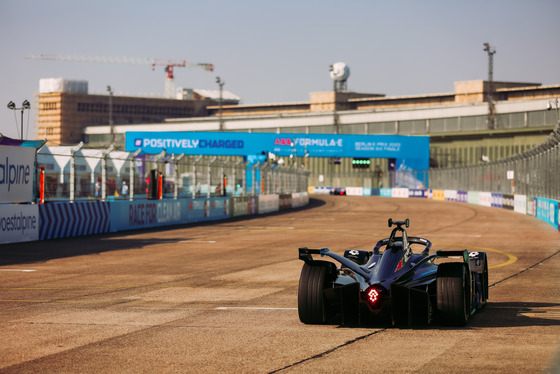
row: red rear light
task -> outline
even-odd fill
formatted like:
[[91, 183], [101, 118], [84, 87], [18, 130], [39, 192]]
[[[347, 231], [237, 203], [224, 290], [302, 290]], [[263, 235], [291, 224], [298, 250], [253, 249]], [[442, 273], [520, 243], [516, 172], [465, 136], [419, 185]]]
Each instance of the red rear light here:
[[340, 191], [340, 195], [343, 195], [345, 193], [342, 191]]
[[366, 298], [368, 302], [371, 306], [376, 306], [376, 305], [380, 299], [380, 292], [377, 288], [371, 287], [366, 292]]

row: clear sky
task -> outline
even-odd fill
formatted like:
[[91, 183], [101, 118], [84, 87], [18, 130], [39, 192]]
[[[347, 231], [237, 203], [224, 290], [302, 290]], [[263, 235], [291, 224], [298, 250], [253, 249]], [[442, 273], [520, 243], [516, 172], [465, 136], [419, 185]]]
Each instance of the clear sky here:
[[116, 94], [147, 95], [164, 93], [165, 74], [161, 66], [153, 71], [150, 66], [27, 60], [25, 56], [33, 54], [63, 54], [184, 59], [194, 62], [210, 62], [215, 64], [215, 72], [180, 68], [175, 69], [176, 86], [217, 90], [216, 75], [226, 82], [224, 88], [240, 96], [244, 104], [309, 101], [309, 93], [333, 89], [328, 66], [342, 60], [351, 68], [348, 90], [357, 92], [380, 93], [390, 96], [454, 92], [455, 81], [487, 79], [487, 56], [482, 43], [489, 42], [496, 50], [494, 57], [494, 80], [560, 84], [560, 0], [350, 0], [342, 1], [320, 0], [237, 0], [192, 1], [188, 0], [129, 1], [115, 0], [0, 0], [0, 133], [17, 138], [21, 113], [9, 110], [6, 105], [11, 99], [19, 107], [26, 98], [33, 105], [29, 115], [24, 112], [24, 133], [32, 137], [37, 116], [36, 97], [40, 78], [60, 78], [88, 80], [90, 93], [106, 93], [106, 86], [110, 84]]

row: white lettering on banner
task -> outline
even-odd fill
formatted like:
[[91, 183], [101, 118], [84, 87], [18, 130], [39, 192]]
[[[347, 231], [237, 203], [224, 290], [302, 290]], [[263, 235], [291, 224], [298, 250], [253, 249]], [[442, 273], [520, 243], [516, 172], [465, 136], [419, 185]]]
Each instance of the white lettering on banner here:
[[199, 144], [199, 140], [193, 139], [155, 139], [145, 138], [143, 141], [143, 146], [145, 147], [149, 146], [155, 148], [197, 148]]
[[37, 205], [24, 205], [18, 204], [16, 205], [4, 205], [0, 211], [0, 243], [9, 243], [27, 241], [38, 240], [39, 234], [38, 209]]
[[33, 174], [35, 158], [35, 148], [26, 147], [4, 146], [0, 146], [0, 203], [29, 202], [32, 200], [33, 190]]
[[374, 142], [355, 142], [355, 149], [359, 151], [376, 151], [380, 152], [384, 151], [395, 152], [400, 152], [401, 143]]
[[299, 138], [294, 140], [294, 142], [296, 145], [298, 144], [302, 146], [314, 146], [335, 147], [342, 147], [343, 145], [343, 140], [341, 139], [323, 139], [303, 138]]

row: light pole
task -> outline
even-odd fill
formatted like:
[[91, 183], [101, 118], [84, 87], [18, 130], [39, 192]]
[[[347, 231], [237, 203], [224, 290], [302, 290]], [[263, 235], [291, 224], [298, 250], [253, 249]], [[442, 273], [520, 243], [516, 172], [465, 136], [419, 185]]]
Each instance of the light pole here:
[[489, 43], [484, 43], [484, 48], [483, 50], [487, 52], [488, 56], [488, 96], [487, 98], [489, 111], [488, 114], [488, 125], [490, 129], [495, 129], [495, 115], [494, 104], [492, 95], [493, 91], [493, 56], [496, 52], [495, 48], [492, 48]]
[[225, 82], [221, 81], [220, 76], [216, 77], [216, 82], [219, 86], [219, 127], [220, 131], [224, 131], [223, 130], [222, 108], [223, 88]]
[[[23, 139], [23, 114], [25, 109], [30, 109], [30, 104], [28, 100], [25, 100], [22, 104], [22, 108], [16, 108], [15, 102], [11, 101], [7, 104], [8, 109], [15, 110], [21, 110], [21, 132], [20, 137], [22, 141]], [[17, 119], [16, 121], [16, 128], [17, 126]]]
[[112, 105], [112, 101], [113, 93], [112, 89], [110, 85], [107, 85], [107, 90], [109, 94], [109, 120], [110, 130], [111, 140], [111, 144], [115, 144], [115, 137], [113, 120]]

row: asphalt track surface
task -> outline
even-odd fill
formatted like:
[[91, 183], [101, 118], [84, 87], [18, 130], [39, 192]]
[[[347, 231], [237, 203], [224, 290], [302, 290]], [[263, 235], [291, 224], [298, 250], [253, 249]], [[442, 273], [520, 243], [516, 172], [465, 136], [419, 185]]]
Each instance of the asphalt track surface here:
[[[315, 196], [309, 207], [292, 212], [199, 225], [0, 246], [0, 373], [137, 373], [141, 372], [244, 373], [522, 373], [559, 372], [560, 358], [560, 232], [538, 219], [504, 210], [456, 203], [409, 199]], [[297, 315], [297, 288], [302, 262], [296, 258], [298, 246], [327, 247], [340, 254], [345, 249], [368, 249], [390, 233], [386, 219], [411, 219], [409, 235], [426, 237], [433, 242], [433, 249], [485, 250], [489, 257], [490, 302], [465, 328], [450, 328], [437, 325], [419, 329], [392, 328], [388, 326], [348, 328], [334, 325], [303, 325]]]

